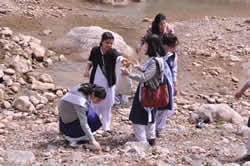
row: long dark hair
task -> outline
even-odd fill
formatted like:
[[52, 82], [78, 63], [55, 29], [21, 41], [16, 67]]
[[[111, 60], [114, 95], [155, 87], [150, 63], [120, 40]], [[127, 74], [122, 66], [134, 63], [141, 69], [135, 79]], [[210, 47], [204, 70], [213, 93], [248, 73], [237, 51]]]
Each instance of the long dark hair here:
[[100, 41], [100, 46], [102, 46], [102, 42], [105, 40], [111, 40], [109, 39], [114, 40], [114, 37], [112, 33], [110, 32], [105, 32], [102, 34], [101, 43]]
[[177, 46], [179, 43], [178, 39], [176, 35], [170, 32], [171, 33], [164, 34], [162, 38], [162, 41], [163, 45], [166, 45], [172, 48]]
[[156, 15], [153, 22], [152, 23], [152, 33], [155, 34], [160, 35], [159, 25], [162, 20], [166, 20], [166, 16], [164, 14], [160, 13]]
[[165, 52], [163, 46], [161, 42], [161, 40], [159, 36], [155, 34], [151, 34], [147, 36], [146, 35], [145, 41], [148, 45], [148, 48], [146, 54], [150, 57], [164, 56], [165, 54]]
[[106, 95], [106, 92], [104, 88], [100, 86], [95, 85], [95, 84], [88, 83], [85, 83], [81, 84], [79, 89], [77, 90], [83, 93], [85, 95], [89, 95], [93, 93], [94, 91], [94, 96], [99, 98], [101, 99], [105, 99]]

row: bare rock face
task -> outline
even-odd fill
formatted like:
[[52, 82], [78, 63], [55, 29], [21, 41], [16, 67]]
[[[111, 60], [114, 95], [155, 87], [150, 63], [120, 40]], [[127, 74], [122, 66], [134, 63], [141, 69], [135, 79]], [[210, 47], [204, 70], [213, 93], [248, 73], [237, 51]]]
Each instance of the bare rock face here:
[[220, 120], [230, 122], [236, 124], [243, 124], [243, 120], [239, 113], [238, 113], [235, 111], [230, 107], [226, 104], [203, 104], [201, 107], [191, 114], [191, 119], [192, 117], [195, 119], [193, 119], [195, 122], [196, 118], [203, 117], [208, 117], [210, 121], [211, 122], [215, 122], [213, 121]]
[[30, 101], [28, 96], [21, 96], [16, 99], [15, 100], [13, 104], [14, 108], [15, 108], [21, 111], [26, 112], [31, 112], [35, 111], [35, 107], [34, 106]]

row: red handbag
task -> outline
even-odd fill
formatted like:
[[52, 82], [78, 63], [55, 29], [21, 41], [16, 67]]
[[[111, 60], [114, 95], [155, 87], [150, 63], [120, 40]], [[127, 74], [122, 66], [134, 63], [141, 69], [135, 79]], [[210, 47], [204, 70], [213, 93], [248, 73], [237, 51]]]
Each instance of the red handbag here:
[[163, 85], [159, 85], [159, 86], [156, 90], [152, 90], [152, 89], [146, 86], [141, 88], [141, 102], [142, 106], [147, 107], [153, 108], [157, 108], [159, 107], [168, 105], [169, 101], [169, 97], [167, 84], [161, 84]]

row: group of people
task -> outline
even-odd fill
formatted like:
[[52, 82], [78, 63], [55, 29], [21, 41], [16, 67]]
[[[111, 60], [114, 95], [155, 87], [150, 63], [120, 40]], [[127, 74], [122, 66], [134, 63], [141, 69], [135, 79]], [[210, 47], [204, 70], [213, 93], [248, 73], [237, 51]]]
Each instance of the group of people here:
[[[139, 82], [137, 90], [135, 94], [129, 117], [133, 124], [134, 135], [137, 141], [143, 141], [147, 142], [151, 145], [155, 144], [156, 137], [162, 137], [168, 114], [174, 113], [174, 97], [177, 93], [176, 83], [177, 67], [177, 54], [176, 47], [178, 44], [178, 40], [173, 30], [167, 22], [166, 18], [163, 14], [159, 13], [155, 18], [150, 29], [148, 29], [146, 34], [142, 38], [136, 52], [139, 53], [145, 44], [147, 60], [143, 66], [135, 62], [131, 63], [132, 68], [139, 69], [140, 73], [133, 73], [125, 68], [120, 68], [121, 76], [126, 77]], [[119, 78], [116, 73], [116, 68], [117, 64], [122, 63], [127, 57], [122, 56], [116, 49], [112, 48], [113, 43], [115, 39], [111, 32], [103, 32], [100, 44], [92, 49], [83, 76], [89, 78], [89, 83], [85, 83], [79, 84], [66, 93], [59, 102], [58, 108], [59, 112], [59, 125], [60, 131], [68, 142], [75, 143], [87, 142], [92, 143], [99, 151], [101, 148], [100, 144], [95, 139], [93, 133], [102, 126], [103, 133], [112, 135], [111, 124], [111, 112], [115, 99], [115, 88]], [[141, 103], [140, 94], [141, 88], [145, 83], [156, 88], [160, 85], [162, 78], [166, 79], [169, 97], [169, 104], [160, 108], [154, 108], [144, 107]]]
[[[174, 113], [174, 96], [178, 94], [177, 85], [177, 54], [178, 52], [176, 48], [179, 42], [172, 27], [167, 22], [166, 17], [160, 13], [156, 15], [151, 27], [150, 27], [140, 41], [139, 46], [135, 49], [138, 54], [144, 45], [146, 49], [145, 55], [148, 57], [144, 65], [140, 65], [137, 63], [132, 63], [132, 67], [138, 70], [135, 74], [126, 68], [121, 68], [121, 75], [129, 78], [135, 81], [139, 82], [133, 101], [129, 118], [132, 123], [134, 134], [137, 141], [142, 141], [147, 142], [151, 145], [154, 145], [157, 137], [163, 137], [168, 115]], [[89, 83], [80, 84], [76, 86], [63, 96], [58, 105], [59, 113], [59, 123], [60, 131], [64, 136], [66, 140], [72, 143], [88, 142], [93, 144], [97, 150], [101, 150], [101, 146], [95, 139], [93, 133], [102, 126], [103, 133], [112, 135], [111, 124], [111, 113], [112, 107], [115, 101], [115, 89], [118, 78], [116, 72], [116, 65], [126, 59], [116, 49], [112, 48], [113, 43], [115, 39], [111, 32], [103, 32], [100, 44], [92, 49], [83, 76], [89, 78]], [[141, 88], [146, 84], [157, 89], [164, 77], [168, 88], [169, 100], [168, 105], [158, 108], [144, 107], [141, 103]], [[250, 85], [250, 80], [236, 95], [238, 99]], [[250, 138], [249, 141], [249, 155], [247, 156], [250, 161]]]

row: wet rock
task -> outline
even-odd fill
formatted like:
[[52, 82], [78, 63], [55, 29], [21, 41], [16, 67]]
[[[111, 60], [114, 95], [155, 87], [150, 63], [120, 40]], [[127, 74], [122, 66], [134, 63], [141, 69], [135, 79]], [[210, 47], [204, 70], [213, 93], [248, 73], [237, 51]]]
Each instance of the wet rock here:
[[24, 165], [28, 165], [35, 161], [35, 157], [33, 153], [29, 151], [24, 151], [14, 150], [10, 150], [6, 153], [8, 153], [7, 156], [7, 160], [8, 162], [12, 162], [16, 164]]
[[45, 83], [53, 83], [54, 81], [50, 75], [45, 73], [41, 75], [39, 80]]
[[21, 96], [15, 99], [13, 104], [14, 108], [15, 108], [21, 111], [26, 112], [31, 112], [35, 111], [35, 107], [34, 106], [30, 101], [28, 96]]

